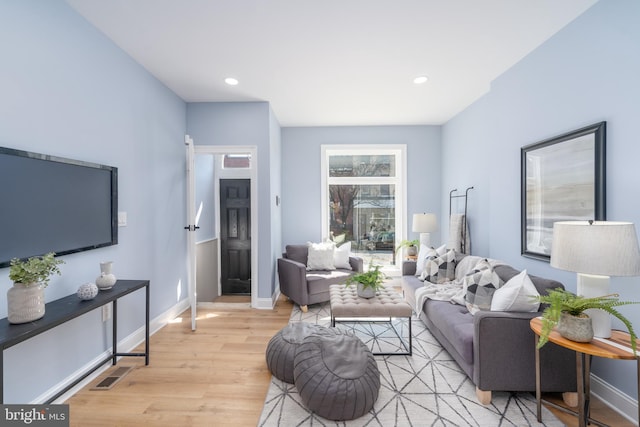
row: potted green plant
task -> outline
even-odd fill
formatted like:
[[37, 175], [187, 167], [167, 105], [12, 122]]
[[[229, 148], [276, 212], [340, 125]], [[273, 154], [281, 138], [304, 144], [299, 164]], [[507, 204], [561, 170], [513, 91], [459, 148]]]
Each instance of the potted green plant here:
[[15, 258], [10, 261], [9, 277], [14, 283], [13, 287], [9, 289], [7, 293], [8, 315], [9, 322], [14, 324], [25, 323], [36, 320], [44, 316], [45, 312], [44, 293], [44, 288], [48, 285], [51, 275], [56, 274], [61, 275], [59, 265], [65, 262], [55, 258], [55, 253], [51, 252], [41, 257], [31, 257], [26, 260], [22, 260]]
[[349, 286], [355, 283], [357, 286], [357, 293], [359, 297], [366, 298], [371, 298], [375, 296], [376, 291], [382, 288], [384, 281], [387, 277], [380, 269], [381, 265], [374, 265], [376, 266], [369, 265], [368, 271], [350, 276], [346, 280], [345, 284]]
[[407, 247], [407, 255], [410, 256], [416, 256], [418, 253], [418, 248], [419, 242], [418, 238], [413, 240], [402, 240], [398, 246], [396, 248], [396, 254], [402, 247]]
[[564, 337], [571, 340], [581, 342], [589, 342], [593, 337], [593, 330], [591, 326], [591, 319], [584, 311], [590, 309], [600, 309], [619, 319], [626, 327], [630, 335], [633, 352], [636, 353], [636, 341], [637, 337], [630, 321], [621, 314], [615, 307], [638, 303], [618, 300], [619, 294], [614, 294], [589, 298], [577, 295], [557, 287], [557, 289], [551, 290], [548, 294], [535, 297], [540, 303], [548, 304], [542, 315], [542, 328], [538, 345], [538, 349], [548, 342], [549, 336], [554, 327], [558, 326], [558, 332]]

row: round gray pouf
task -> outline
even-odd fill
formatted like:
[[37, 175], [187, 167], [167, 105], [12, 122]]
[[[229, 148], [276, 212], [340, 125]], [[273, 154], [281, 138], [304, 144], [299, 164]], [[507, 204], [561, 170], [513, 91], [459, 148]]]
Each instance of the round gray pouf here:
[[334, 328], [326, 328], [307, 337], [297, 349], [294, 362], [294, 374], [295, 384], [303, 403], [312, 411], [321, 416], [330, 420], [351, 420], [366, 414], [373, 406], [377, 400], [380, 386], [380, 375], [374, 356], [365, 344], [353, 335]]
[[293, 384], [294, 380], [293, 369], [295, 353], [297, 348], [302, 342], [304, 338], [313, 333], [326, 328], [314, 324], [299, 322], [288, 325], [282, 329], [272, 337], [268, 344], [266, 352], [266, 359], [268, 367], [272, 374], [277, 378], [285, 382]]

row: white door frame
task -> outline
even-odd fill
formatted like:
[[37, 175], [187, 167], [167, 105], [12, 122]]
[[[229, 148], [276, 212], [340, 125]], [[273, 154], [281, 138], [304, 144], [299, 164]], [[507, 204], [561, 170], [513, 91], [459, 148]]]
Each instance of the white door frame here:
[[[257, 151], [257, 146], [230, 146], [194, 145], [195, 155], [202, 154], [220, 155], [229, 154], [250, 154], [251, 156], [249, 173], [251, 197], [250, 204], [251, 213], [250, 217], [251, 225], [251, 308], [258, 308], [258, 244], [258, 189], [257, 172], [258, 168]], [[219, 191], [216, 191], [216, 238], [218, 242], [218, 265], [220, 265], [220, 251], [219, 228], [220, 215], [219, 214]], [[215, 187], [219, 190], [219, 184], [218, 173], [216, 170], [216, 178]], [[218, 277], [218, 287], [220, 290], [220, 277]], [[220, 274], [220, 268], [217, 273]]]

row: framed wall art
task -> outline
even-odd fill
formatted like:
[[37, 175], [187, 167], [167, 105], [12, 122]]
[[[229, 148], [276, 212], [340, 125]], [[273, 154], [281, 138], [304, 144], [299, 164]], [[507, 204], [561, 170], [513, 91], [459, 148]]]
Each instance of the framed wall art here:
[[554, 222], [570, 220], [606, 220], [606, 192], [605, 179], [606, 157], [606, 122], [603, 121], [553, 138], [522, 147], [521, 152], [521, 252], [523, 256], [549, 261], [552, 249], [552, 234]]

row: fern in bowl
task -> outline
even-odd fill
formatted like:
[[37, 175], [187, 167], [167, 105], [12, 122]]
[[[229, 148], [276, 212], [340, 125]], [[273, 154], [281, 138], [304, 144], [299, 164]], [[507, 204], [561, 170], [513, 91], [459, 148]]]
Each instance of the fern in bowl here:
[[358, 296], [365, 298], [371, 298], [375, 295], [376, 291], [384, 287], [383, 285], [384, 281], [387, 277], [380, 269], [381, 265], [369, 265], [368, 271], [350, 276], [344, 283], [348, 286], [353, 284], [357, 284], [357, 290]]
[[618, 294], [613, 294], [589, 298], [577, 295], [557, 287], [557, 289], [551, 290], [548, 294], [535, 297], [538, 302], [549, 305], [544, 310], [542, 316], [542, 328], [538, 345], [539, 349], [548, 342], [551, 331], [558, 325], [558, 332], [564, 337], [575, 341], [586, 342], [590, 341], [594, 333], [591, 329], [591, 336], [583, 339], [576, 339], [571, 330], [567, 331], [567, 325], [571, 318], [582, 319], [591, 326], [591, 320], [584, 310], [591, 309], [600, 309], [619, 319], [625, 326], [629, 333], [634, 354], [636, 354], [636, 341], [637, 337], [631, 322], [615, 308], [616, 307], [633, 304], [638, 304], [638, 302], [620, 301]]

